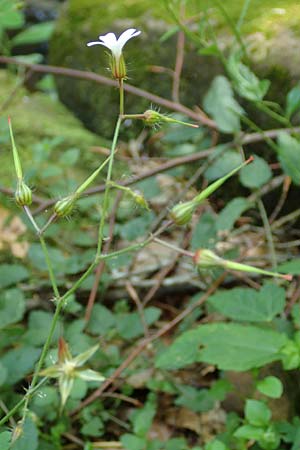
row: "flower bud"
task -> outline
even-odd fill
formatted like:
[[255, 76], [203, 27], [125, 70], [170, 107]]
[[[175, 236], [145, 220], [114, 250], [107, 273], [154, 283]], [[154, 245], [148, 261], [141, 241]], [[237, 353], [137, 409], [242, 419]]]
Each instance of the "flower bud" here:
[[147, 201], [143, 195], [143, 194], [138, 191], [131, 191], [131, 195], [133, 198], [133, 199], [137, 205], [141, 206], [141, 207], [146, 209], [149, 210], [149, 206]]
[[126, 66], [123, 54], [121, 54], [119, 58], [117, 58], [113, 55], [111, 55], [110, 62], [110, 67], [113, 78], [117, 79], [118, 80], [125, 79], [127, 74], [126, 71]]
[[144, 123], [149, 126], [151, 126], [160, 125], [163, 120], [162, 119], [164, 116], [156, 111], [154, 110], [148, 109], [150, 110], [146, 110], [143, 115], [144, 117]]
[[56, 202], [54, 206], [54, 210], [57, 216], [60, 217], [65, 217], [71, 214], [72, 211], [74, 207], [76, 201], [76, 197], [74, 195], [70, 195]]
[[174, 206], [171, 211], [170, 214], [171, 219], [173, 220], [175, 224], [180, 225], [184, 225], [188, 223], [192, 218], [193, 212], [195, 208], [198, 205], [191, 201], [187, 201], [189, 202], [180, 203]]
[[16, 203], [20, 206], [29, 206], [32, 202], [32, 192], [31, 190], [21, 178], [18, 183], [17, 188], [15, 192], [15, 199]]
[[159, 125], [163, 122], [167, 122], [174, 123], [191, 127], [195, 128], [199, 128], [199, 126], [195, 124], [193, 124], [179, 120], [164, 115], [154, 110], [150, 109], [145, 111], [142, 115], [145, 124], [151, 126]]

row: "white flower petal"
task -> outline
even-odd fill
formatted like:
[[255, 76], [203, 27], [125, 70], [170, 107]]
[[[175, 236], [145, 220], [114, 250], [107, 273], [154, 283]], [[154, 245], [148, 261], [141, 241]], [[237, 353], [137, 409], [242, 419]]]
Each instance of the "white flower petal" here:
[[118, 45], [121, 50], [128, 40], [140, 34], [142, 32], [135, 29], [128, 29], [122, 33], [118, 39]]
[[92, 42], [87, 43], [87, 45], [88, 47], [96, 45], [105, 45], [103, 43], [96, 41]]
[[105, 35], [101, 36], [100, 34], [99, 39], [103, 44], [104, 45], [108, 48], [112, 50], [112, 48], [116, 45], [117, 41], [117, 39], [114, 33], [108, 33]]
[[110, 49], [114, 57], [118, 60], [121, 56], [123, 48], [127, 41], [134, 37], [140, 35], [141, 31], [132, 28], [125, 30], [117, 40], [115, 33], [108, 33], [105, 35], [99, 35], [99, 42], [89, 42], [86, 46], [102, 45]]

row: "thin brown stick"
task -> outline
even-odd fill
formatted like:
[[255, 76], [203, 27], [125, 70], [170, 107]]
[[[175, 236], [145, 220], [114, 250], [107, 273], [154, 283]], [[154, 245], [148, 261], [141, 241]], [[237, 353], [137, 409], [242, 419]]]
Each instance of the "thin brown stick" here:
[[284, 179], [283, 183], [283, 187], [280, 198], [269, 219], [269, 223], [272, 224], [282, 209], [287, 198], [288, 194], [291, 184], [292, 179], [288, 176], [287, 175]]
[[[172, 100], [177, 103], [180, 103], [179, 95], [180, 89], [180, 80], [183, 66], [184, 58], [185, 35], [185, 34], [181, 29], [178, 33], [177, 42], [176, 55], [175, 68], [173, 77], [172, 94]], [[184, 8], [181, 9], [184, 10]]]
[[104, 383], [89, 396], [76, 408], [71, 413], [72, 416], [94, 401], [101, 396], [104, 391], [108, 388], [137, 357], [148, 345], [168, 332], [187, 316], [196, 308], [203, 304], [218, 288], [226, 276], [226, 272], [217, 279], [200, 299], [192, 305], [188, 306], [171, 321], [169, 322], [153, 335], [146, 339], [143, 339], [132, 351], [129, 355], [110, 377], [104, 381]]

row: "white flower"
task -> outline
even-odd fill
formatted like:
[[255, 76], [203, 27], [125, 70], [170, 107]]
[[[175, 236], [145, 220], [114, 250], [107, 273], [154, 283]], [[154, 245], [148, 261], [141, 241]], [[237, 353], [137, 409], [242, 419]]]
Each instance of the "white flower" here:
[[99, 41], [95, 41], [87, 43], [87, 46], [102, 45], [106, 47], [111, 51], [112, 55], [111, 69], [114, 77], [119, 79], [121, 78], [125, 78], [126, 74], [126, 70], [125, 65], [123, 58], [122, 53], [123, 48], [127, 41], [134, 37], [140, 35], [141, 31], [132, 28], [125, 30], [117, 40], [115, 33], [108, 33], [105, 35], [99, 37]]

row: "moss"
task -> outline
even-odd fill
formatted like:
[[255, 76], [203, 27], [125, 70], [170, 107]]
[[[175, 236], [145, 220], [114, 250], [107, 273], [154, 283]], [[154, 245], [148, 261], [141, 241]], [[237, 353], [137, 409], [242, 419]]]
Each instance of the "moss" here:
[[[100, 142], [97, 136], [84, 129], [80, 121], [73, 116], [60, 102], [51, 99], [48, 95], [41, 93], [30, 94], [25, 88], [20, 87], [9, 103], [4, 114], [12, 117], [14, 132], [19, 148], [21, 148], [27, 162], [31, 160], [31, 147], [40, 140], [46, 138], [63, 137], [62, 149], [76, 146], [77, 148], [85, 149]], [[7, 175], [11, 166], [11, 152], [6, 123], [6, 118], [3, 117], [2, 121], [3, 134], [2, 141], [7, 143], [3, 149], [1, 157], [0, 176], [3, 184], [11, 177]], [[4, 70], [0, 70], [0, 104], [4, 104], [10, 94], [14, 89], [18, 83], [18, 79], [15, 75]]]
[[[117, 33], [131, 27], [141, 29], [144, 33], [126, 45], [126, 59], [129, 71], [129, 82], [144, 89], [167, 98], [171, 98], [172, 81], [168, 72], [174, 68], [176, 52], [176, 35], [172, 36], [164, 42], [160, 41], [161, 36], [173, 26], [170, 14], [164, 7], [165, 2], [145, 0], [109, 1], [104, 0], [69, 0], [62, 12], [50, 45], [50, 63], [78, 69], [89, 70], [105, 75], [109, 75], [106, 69], [108, 63], [105, 49], [99, 46], [87, 48], [86, 42], [96, 39], [98, 35], [112, 30]], [[118, 110], [118, 93], [115, 89], [83, 80], [57, 78], [58, 89], [62, 100], [84, 123], [90, 129], [107, 137], [111, 135]], [[264, 34], [264, 43], [281, 27], [289, 23], [296, 24], [296, 18], [300, 19], [298, 0], [286, 0], [282, 9], [282, 0], [252, 0], [246, 19], [242, 28], [242, 34], [258, 32]], [[188, 106], [199, 105], [211, 80], [216, 74], [222, 72], [221, 64], [213, 57], [206, 57], [197, 53], [195, 46], [188, 41], [181, 81], [181, 101]], [[192, 16], [201, 9], [207, 11], [223, 41], [228, 43], [228, 24], [224, 15], [215, 2], [208, 0], [190, 0], [187, 4], [187, 16]], [[228, 13], [233, 24], [237, 22], [245, 0], [222, 0], [222, 5]], [[128, 113], [140, 112], [149, 107], [149, 102], [127, 94], [126, 99], [126, 109]], [[274, 53], [272, 40], [270, 44], [265, 47], [270, 49], [272, 66], [280, 66], [281, 57]], [[154, 72], [152, 66], [160, 66], [167, 69], [166, 71]], [[272, 73], [264, 67], [265, 72]], [[260, 40], [256, 45], [260, 48]]]

